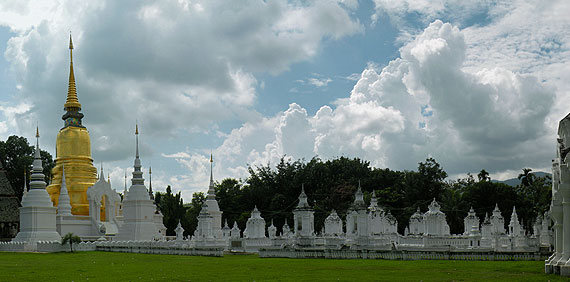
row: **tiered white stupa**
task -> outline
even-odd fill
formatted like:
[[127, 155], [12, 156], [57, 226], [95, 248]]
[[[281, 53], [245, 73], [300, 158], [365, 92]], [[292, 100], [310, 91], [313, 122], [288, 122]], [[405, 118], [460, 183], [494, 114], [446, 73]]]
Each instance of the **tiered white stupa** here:
[[43, 174], [43, 170], [39, 144], [39, 131], [37, 128], [36, 135], [37, 143], [34, 158], [30, 185], [30, 189], [22, 199], [20, 211], [20, 231], [13, 240], [17, 242], [27, 242], [31, 247], [27, 250], [35, 251], [34, 245], [39, 241], [57, 241], [61, 240], [61, 236], [56, 230], [56, 212], [57, 208], [53, 206], [46, 189], [45, 175]]
[[135, 131], [136, 139], [136, 158], [135, 156], [132, 184], [123, 202], [123, 210], [124, 224], [119, 228], [119, 233], [114, 240], [118, 241], [137, 240], [152, 240], [161, 237], [158, 229], [154, 221], [154, 213], [156, 208], [149, 196], [149, 192], [144, 184], [144, 180], [142, 176], [141, 166], [141, 162], [139, 158], [138, 137], [138, 124]]

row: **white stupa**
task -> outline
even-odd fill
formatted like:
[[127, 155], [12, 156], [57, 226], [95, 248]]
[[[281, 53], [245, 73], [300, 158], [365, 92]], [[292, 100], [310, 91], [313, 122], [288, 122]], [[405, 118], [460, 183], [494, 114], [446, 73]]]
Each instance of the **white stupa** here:
[[30, 189], [22, 199], [20, 211], [20, 231], [13, 240], [17, 242], [27, 242], [33, 245], [39, 241], [58, 241], [62, 239], [60, 235], [56, 230], [56, 207], [54, 207], [46, 190], [46, 183], [44, 179], [43, 169], [39, 145], [39, 131], [37, 128], [36, 135], [37, 141], [31, 176]]
[[141, 166], [141, 162], [139, 158], [138, 139], [138, 124], [135, 131], [136, 141], [136, 158], [135, 156], [132, 184], [123, 202], [123, 212], [124, 224], [120, 227], [119, 232], [114, 241], [152, 240], [161, 236], [154, 221], [154, 213], [156, 208], [149, 196], [149, 192], [144, 184], [144, 180], [142, 176]]
[[223, 238], [222, 225], [222, 213], [220, 210], [219, 205], [216, 199], [215, 189], [213, 177], [213, 157], [211, 153], [210, 160], [210, 178], [209, 187], [206, 198], [205, 203], [207, 206], [207, 210], [210, 216], [212, 217], [211, 232], [214, 237], [215, 238], [219, 239]]
[[57, 212], [58, 216], [70, 216], [72, 215], [71, 210], [70, 197], [69, 197], [66, 185], [65, 170], [65, 166], [63, 166], [62, 173], [62, 179], [59, 198], [58, 201], [58, 207]]

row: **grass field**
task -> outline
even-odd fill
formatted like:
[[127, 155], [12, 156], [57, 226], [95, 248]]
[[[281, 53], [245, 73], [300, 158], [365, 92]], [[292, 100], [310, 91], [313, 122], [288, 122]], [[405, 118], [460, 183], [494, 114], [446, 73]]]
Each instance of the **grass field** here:
[[227, 255], [223, 258], [207, 257], [93, 252], [59, 253], [40, 254], [36, 253], [0, 253], [0, 281], [568, 281], [556, 275], [543, 274], [544, 262], [439, 261], [342, 260], [308, 259], [262, 259], [254, 255]]

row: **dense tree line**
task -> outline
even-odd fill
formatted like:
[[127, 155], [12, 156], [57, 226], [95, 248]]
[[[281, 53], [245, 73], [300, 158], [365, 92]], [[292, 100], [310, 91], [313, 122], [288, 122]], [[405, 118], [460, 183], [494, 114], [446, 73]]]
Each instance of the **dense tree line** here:
[[[315, 228], [320, 231], [326, 218], [333, 208], [344, 218], [354, 199], [354, 194], [360, 184], [365, 196], [365, 200], [369, 203], [373, 190], [377, 195], [379, 204], [394, 215], [398, 221], [398, 229], [401, 234], [408, 223], [409, 217], [419, 208], [423, 213], [434, 198], [442, 205], [442, 211], [446, 213], [451, 232], [455, 234], [463, 232], [463, 219], [472, 206], [481, 220], [498, 204], [508, 225], [513, 206], [516, 205], [519, 218], [528, 230], [532, 230], [532, 225], [537, 216], [543, 214], [549, 207], [551, 194], [550, 179], [546, 177], [535, 177], [529, 169], [525, 169], [520, 177], [522, 184], [515, 187], [491, 181], [489, 173], [483, 170], [477, 174], [477, 181], [470, 173], [466, 178], [453, 181], [446, 181], [447, 174], [437, 162], [431, 158], [419, 163], [417, 171], [395, 171], [388, 169], [371, 168], [369, 162], [356, 158], [352, 159], [341, 157], [336, 159], [324, 161], [318, 158], [314, 158], [307, 162], [303, 160], [288, 161], [283, 158], [274, 168], [269, 165], [249, 168], [250, 177], [243, 181], [229, 178], [216, 183], [216, 196], [224, 219], [231, 225], [236, 222], [242, 231], [255, 205], [260, 210], [268, 226], [273, 221], [279, 232], [286, 219], [290, 226], [293, 222], [292, 211], [295, 207], [302, 187], [303, 187], [315, 212]], [[168, 208], [159, 205], [165, 216], [165, 223], [169, 235], [173, 235], [179, 219], [188, 234], [193, 233], [197, 225], [197, 216], [205, 199], [204, 193], [195, 193], [191, 203], [182, 210], [183, 204], [181, 198], [177, 204], [180, 209], [172, 221]], [[167, 189], [167, 193], [157, 193], [157, 198], [180, 197]]]
[[[29, 188], [30, 177], [35, 150], [35, 145], [30, 145], [26, 138], [13, 135], [8, 137], [7, 141], [0, 141], [0, 160], [10, 183], [20, 200], [23, 193], [24, 183], [24, 179], [26, 180], [26, 184]], [[40, 149], [40, 153], [43, 163], [43, 174], [44, 172], [46, 182], [49, 183], [51, 178], [51, 170], [55, 164], [51, 155], [46, 151]]]

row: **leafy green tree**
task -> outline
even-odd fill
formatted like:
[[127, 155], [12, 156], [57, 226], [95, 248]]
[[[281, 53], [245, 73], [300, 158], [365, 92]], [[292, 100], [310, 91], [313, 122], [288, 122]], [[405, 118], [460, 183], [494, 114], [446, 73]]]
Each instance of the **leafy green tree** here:
[[170, 185], [166, 188], [166, 193], [156, 192], [155, 195], [155, 201], [159, 209], [163, 215], [163, 222], [166, 228], [167, 228], [166, 233], [169, 237], [175, 235], [175, 229], [179, 221], [183, 222], [186, 212], [180, 192], [173, 194]]
[[70, 248], [70, 251], [73, 252], [73, 243], [79, 243], [81, 242], [81, 238], [73, 233], [69, 232], [71, 233], [67, 233], [63, 238], [62, 236], [61, 245], [69, 244]]
[[477, 177], [478, 175], [478, 180], [481, 181], [490, 181], [491, 179], [488, 172], [484, 169], [483, 169], [478, 173]]
[[[5, 141], [0, 141], [0, 160], [3, 166], [6, 170], [7, 177], [20, 200], [23, 194], [24, 180], [26, 184], [29, 188], [29, 178], [35, 150], [35, 146], [31, 146], [26, 138], [12, 135]], [[46, 182], [49, 183], [51, 179], [51, 170], [55, 164], [52, 158], [51, 154], [41, 149], [40, 154], [42, 160], [44, 173]]]
[[418, 173], [420, 176], [420, 182], [423, 187], [424, 192], [427, 199], [434, 198], [438, 199], [443, 191], [445, 185], [443, 181], [447, 177], [447, 173], [441, 168], [440, 164], [430, 157], [431, 158], [427, 158], [425, 162], [420, 162], [418, 168]]

